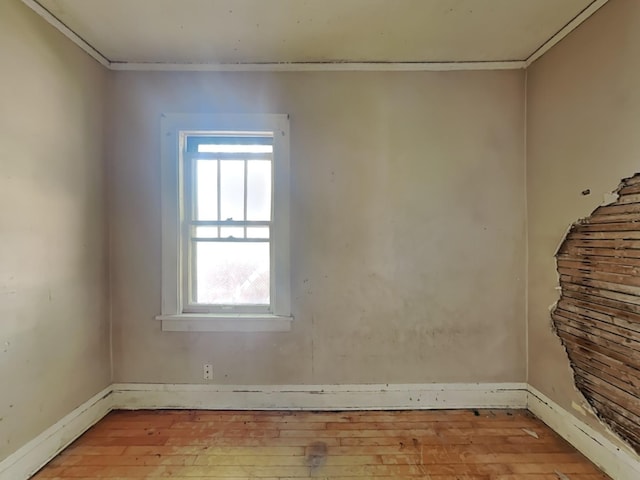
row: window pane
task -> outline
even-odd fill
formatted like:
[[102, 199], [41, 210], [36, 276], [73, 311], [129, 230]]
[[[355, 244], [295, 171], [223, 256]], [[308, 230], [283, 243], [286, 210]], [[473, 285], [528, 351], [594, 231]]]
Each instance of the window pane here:
[[197, 197], [197, 206], [195, 214], [197, 220], [218, 220], [217, 211], [218, 206], [217, 191], [217, 161], [213, 160], [195, 160], [195, 166]]
[[262, 239], [263, 238], [268, 239], [269, 237], [269, 227], [247, 227], [247, 238], [258, 238]]
[[196, 303], [228, 305], [252, 304], [261, 305], [268, 305], [270, 301], [270, 273], [269, 242], [258, 243], [204, 242], [196, 242], [195, 246], [197, 255], [195, 297]]
[[198, 226], [193, 228], [195, 229], [195, 237], [202, 238], [218, 238], [218, 227], [214, 226]]
[[221, 227], [221, 238], [226, 238], [230, 237], [239, 238], [244, 238], [244, 228], [242, 227]]
[[271, 162], [262, 160], [248, 160], [247, 175], [247, 220], [260, 220], [269, 221], [271, 218]]
[[200, 144], [198, 147], [198, 152], [219, 153], [272, 153], [273, 149], [273, 145], [243, 145], [241, 144], [237, 145], [215, 144]]
[[220, 168], [221, 172], [221, 220], [244, 220], [244, 161], [234, 161], [228, 160], [221, 162]]

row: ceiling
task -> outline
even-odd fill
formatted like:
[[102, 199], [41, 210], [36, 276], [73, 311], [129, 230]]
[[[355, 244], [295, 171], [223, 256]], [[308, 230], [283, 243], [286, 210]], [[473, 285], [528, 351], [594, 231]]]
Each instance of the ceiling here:
[[606, 2], [605, 0], [121, 0], [22, 0], [108, 66], [167, 64], [270, 64], [293, 63], [337, 64], [352, 63], [431, 63], [524, 62], [549, 44], [553, 44]]

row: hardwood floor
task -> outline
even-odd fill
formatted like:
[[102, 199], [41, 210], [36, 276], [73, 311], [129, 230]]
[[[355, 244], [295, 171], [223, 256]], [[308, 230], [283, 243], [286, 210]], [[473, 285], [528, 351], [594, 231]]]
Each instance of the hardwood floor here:
[[540, 421], [525, 411], [454, 410], [448, 411], [357, 412], [320, 413], [308, 412], [152, 411], [120, 411], [111, 413], [86, 433], [36, 475], [33, 479], [190, 479], [298, 479], [309, 478], [332, 479], [392, 479], [419, 478], [435, 480], [600, 480], [609, 478]]

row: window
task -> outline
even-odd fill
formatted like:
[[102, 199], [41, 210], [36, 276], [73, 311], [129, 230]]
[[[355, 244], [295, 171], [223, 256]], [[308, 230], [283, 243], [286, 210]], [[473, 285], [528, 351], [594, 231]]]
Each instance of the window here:
[[157, 317], [166, 331], [281, 331], [290, 329], [289, 228], [289, 190], [288, 117], [284, 115], [165, 115], [162, 119], [162, 203], [163, 221], [162, 244], [162, 314]]

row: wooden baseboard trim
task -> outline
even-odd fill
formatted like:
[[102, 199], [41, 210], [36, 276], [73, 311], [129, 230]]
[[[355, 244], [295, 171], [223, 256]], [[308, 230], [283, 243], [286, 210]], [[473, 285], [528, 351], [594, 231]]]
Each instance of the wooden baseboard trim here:
[[501, 384], [417, 384], [389, 385], [383, 384], [361, 385], [307, 385], [253, 386], [133, 384], [113, 384], [113, 408], [130, 409], [226, 409], [249, 410], [391, 410], [414, 409], [477, 408], [526, 408], [526, 383], [505, 383]]
[[29, 478], [83, 433], [106, 415], [111, 409], [111, 399], [112, 387], [109, 386], [75, 409], [70, 413], [12, 454], [0, 462], [0, 480], [24, 480]]
[[640, 457], [633, 452], [630, 447], [619, 446], [586, 424], [533, 387], [529, 385], [527, 408], [553, 430], [566, 440], [601, 469], [615, 480], [640, 480]]
[[0, 463], [0, 480], [26, 480], [84, 432], [113, 409], [203, 409], [274, 410], [278, 409], [301, 410], [390, 410], [423, 409], [500, 408], [527, 408], [608, 474], [615, 480], [637, 480], [640, 476], [640, 458], [630, 449], [616, 444], [558, 405], [536, 389], [523, 383], [499, 383], [493, 384], [311, 385], [257, 386], [185, 385], [166, 384], [113, 384], [87, 401]]

